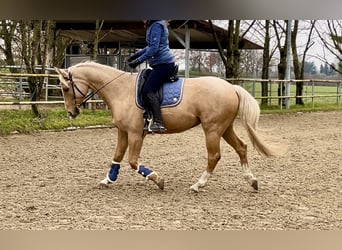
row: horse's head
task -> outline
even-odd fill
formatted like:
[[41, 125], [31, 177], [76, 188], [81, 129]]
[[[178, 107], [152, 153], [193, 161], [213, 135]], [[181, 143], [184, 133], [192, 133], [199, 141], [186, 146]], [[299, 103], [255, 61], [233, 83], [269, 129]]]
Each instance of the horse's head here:
[[65, 104], [65, 108], [69, 115], [73, 118], [74, 118], [80, 113], [80, 109], [79, 107], [82, 103], [84, 99], [86, 96], [89, 86], [80, 80], [76, 82], [75, 81], [74, 76], [70, 73], [72, 72], [67, 70], [56, 68], [55, 69], [59, 76], [59, 78], [61, 85]]

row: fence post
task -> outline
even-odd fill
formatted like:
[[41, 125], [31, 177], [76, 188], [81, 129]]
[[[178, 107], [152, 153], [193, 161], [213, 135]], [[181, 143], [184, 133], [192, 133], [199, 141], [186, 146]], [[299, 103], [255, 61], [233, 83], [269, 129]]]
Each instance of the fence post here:
[[308, 97], [308, 83], [306, 80], [305, 85], [305, 97], [306, 95], [305, 99], [307, 103]]
[[341, 83], [340, 81], [337, 85], [337, 102], [340, 107], [341, 105]]
[[314, 109], [314, 93], [315, 95], [314, 88], [314, 81], [312, 80], [310, 80], [312, 84], [311, 85], [312, 88], [311, 93], [312, 105], [312, 109]]
[[252, 96], [255, 97], [255, 81], [253, 78], [252, 85]]
[[289, 79], [286, 80], [285, 89], [285, 94], [286, 98], [285, 101], [286, 109], [289, 109], [290, 107], [290, 96], [291, 80]]
[[[48, 84], [49, 80], [48, 77], [44, 77], [45, 92], [45, 100], [48, 101], [48, 91], [49, 89], [48, 90], [49, 86], [49, 82]], [[45, 72], [45, 74], [48, 74], [49, 73], [46, 69]]]
[[[22, 99], [23, 87], [22, 75], [21, 77], [20, 75], [19, 82], [19, 102], [20, 103]], [[20, 73], [22, 73], [22, 65], [19, 70], [20, 70]], [[21, 109], [21, 105], [20, 104], [18, 105], [18, 109]]]
[[270, 96], [268, 103], [268, 104], [272, 105], [272, 81], [273, 80], [269, 79], [269, 98]]
[[284, 109], [282, 108], [283, 106], [283, 90], [284, 82], [282, 79], [280, 82], [279, 96], [278, 103], [280, 106], [280, 110]]

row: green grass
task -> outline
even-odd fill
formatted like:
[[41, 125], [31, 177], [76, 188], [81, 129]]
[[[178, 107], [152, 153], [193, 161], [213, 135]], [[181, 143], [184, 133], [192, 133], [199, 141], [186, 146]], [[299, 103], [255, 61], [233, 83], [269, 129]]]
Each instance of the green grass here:
[[265, 106], [261, 105], [260, 107], [262, 115], [263, 114], [270, 114], [275, 113], [279, 114], [284, 113], [308, 112], [319, 111], [332, 111], [337, 110], [342, 111], [342, 106], [337, 106], [339, 105], [333, 104], [315, 103], [313, 108], [312, 103], [306, 103], [303, 105], [299, 105], [291, 104], [290, 109], [286, 109], [284, 106], [281, 110], [278, 105], [274, 105], [270, 106], [270, 105]]
[[70, 120], [65, 110], [63, 109], [58, 109], [54, 110], [49, 109], [41, 111], [42, 115], [42, 118], [35, 118], [31, 110], [0, 110], [0, 136], [4, 136], [9, 135], [14, 132], [26, 134], [41, 130], [61, 130], [70, 127], [82, 127], [98, 125], [111, 125], [111, 116], [110, 111], [106, 110], [98, 110], [94, 111], [90, 110], [82, 110], [81, 114], [75, 119]]

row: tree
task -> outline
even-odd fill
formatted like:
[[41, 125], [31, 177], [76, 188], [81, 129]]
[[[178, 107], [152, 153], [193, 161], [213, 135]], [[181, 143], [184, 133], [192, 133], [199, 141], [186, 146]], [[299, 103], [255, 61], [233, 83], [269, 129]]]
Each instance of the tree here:
[[[286, 67], [287, 49], [288, 44], [287, 43], [287, 37], [288, 31], [287, 33], [288, 28], [287, 21], [285, 21], [281, 23], [280, 21], [274, 20], [272, 24], [276, 35], [277, 41], [277, 46], [279, 51], [279, 55], [278, 72], [278, 79], [280, 80], [284, 80], [285, 78]], [[285, 84], [281, 82], [280, 82], [278, 86], [278, 96], [284, 96], [285, 94]], [[285, 105], [285, 99], [283, 98], [284, 99], [279, 99], [278, 105], [279, 104]]]
[[323, 64], [320, 65], [320, 74], [325, 74], [323, 75], [329, 76], [334, 75], [336, 71], [335, 69], [338, 68], [336, 69], [340, 68], [340, 66], [341, 64], [336, 66], [334, 63], [331, 63], [325, 62], [323, 67]]
[[[265, 20], [265, 36], [264, 40], [263, 59], [262, 70], [262, 74], [261, 78], [263, 79], [267, 79], [269, 78], [269, 74], [270, 56], [270, 36], [269, 32], [270, 26], [270, 22], [269, 20]], [[261, 83], [262, 89], [261, 88], [262, 96], [263, 97], [267, 97], [268, 95], [268, 84], [267, 82], [263, 82]], [[262, 104], [266, 105], [268, 102], [268, 100], [264, 98], [261, 101]]]
[[310, 62], [306, 61], [304, 63], [304, 73], [310, 74], [312, 75], [317, 74], [317, 69], [314, 62]]
[[332, 76], [336, 74], [336, 70], [334, 69], [338, 69], [338, 66], [335, 65], [335, 63], [331, 63], [329, 69], [329, 75], [331, 75]]
[[[1, 21], [0, 22], [0, 36], [3, 40], [4, 41], [3, 45], [0, 45], [0, 50], [5, 56], [5, 63], [8, 65], [15, 65], [15, 57], [13, 47], [14, 42], [13, 39], [14, 38], [17, 26], [17, 21], [5, 20]], [[14, 73], [18, 73], [18, 69], [10, 67], [10, 72]]]
[[[19, 21], [19, 30], [21, 38], [21, 52], [22, 58], [26, 67], [27, 73], [34, 74], [45, 73], [47, 60], [47, 51], [51, 46], [49, 43], [53, 42], [49, 38], [51, 32], [54, 32], [54, 22], [52, 21], [43, 22], [42, 20], [37, 20], [33, 21]], [[28, 82], [31, 95], [31, 101], [35, 101], [39, 100], [44, 82], [44, 77], [28, 76]], [[31, 106], [32, 110], [36, 117], [40, 117], [41, 115], [38, 109], [38, 104], [32, 104]], [[41, 68], [37, 68], [37, 65], [41, 65]]]
[[236, 78], [239, 76], [240, 58], [241, 53], [240, 50], [239, 45], [242, 39], [248, 32], [255, 22], [254, 21], [250, 24], [242, 35], [240, 35], [240, 26], [241, 20], [228, 20], [228, 37], [227, 41], [226, 54], [225, 54], [214, 28], [213, 24], [211, 20], [208, 20], [211, 26], [212, 32], [214, 39], [218, 46], [219, 53], [224, 64], [226, 69], [226, 78]]
[[342, 74], [341, 66], [340, 68], [339, 66], [342, 61], [342, 20], [328, 20], [323, 23], [319, 22], [320, 25], [317, 25], [315, 28], [320, 39], [323, 44], [324, 48], [337, 59], [338, 63], [337, 62], [337, 66], [331, 62], [329, 62], [325, 55], [325, 50], [324, 52], [324, 56], [319, 56], [319, 58], [322, 62], [330, 65], [332, 69], [340, 74]]
[[219, 66], [217, 65], [218, 63], [218, 57], [217, 53], [211, 52], [209, 52], [207, 56], [205, 58], [205, 65], [207, 65], [209, 69], [209, 72], [212, 73], [213, 73], [213, 69], [215, 66]]
[[256, 50], [244, 50], [241, 52], [240, 61], [240, 73], [238, 73], [244, 77], [249, 77], [256, 78], [261, 73], [262, 69], [261, 64], [262, 66], [262, 60], [263, 60], [261, 52]]
[[[304, 27], [305, 30], [309, 30], [309, 34], [308, 34], [303, 53], [301, 56], [301, 60], [300, 62], [300, 57], [298, 54], [297, 37], [299, 25], [299, 20], [295, 20], [294, 23], [293, 31], [291, 31], [291, 44], [293, 60], [293, 66], [295, 77], [295, 79], [300, 80], [304, 80], [304, 69], [306, 56], [308, 51], [313, 44], [314, 44], [312, 40], [312, 36], [315, 24], [316, 21], [310, 21], [309, 25], [306, 27]], [[297, 97], [303, 95], [303, 82], [301, 81], [297, 81], [296, 84], [296, 104], [303, 105], [304, 105], [304, 103], [301, 97]]]
[[228, 39], [226, 55], [226, 76], [227, 78], [234, 77], [232, 78], [237, 78], [239, 74], [240, 55], [240, 51], [238, 45], [239, 45], [240, 37], [240, 20], [229, 20], [228, 25]]
[[201, 51], [192, 50], [189, 58], [190, 62], [193, 67], [193, 68], [198, 70], [198, 72], [202, 72], [201, 71], [204, 66], [205, 57]]
[[[258, 40], [263, 46], [262, 60], [257, 65], [262, 65], [261, 72], [261, 79], [269, 79], [269, 72], [272, 58], [277, 48], [276, 44], [274, 42], [274, 33], [272, 33], [271, 24], [271, 20], [257, 20], [251, 28], [249, 34], [254, 40]], [[262, 81], [261, 86], [261, 93], [262, 97], [268, 97], [269, 88], [267, 81]], [[267, 105], [269, 99], [266, 98], [261, 99], [261, 104]]]
[[[26, 73], [33, 74], [45, 73], [46, 67], [61, 66], [64, 60], [65, 48], [70, 44], [71, 39], [56, 35], [55, 26], [55, 22], [51, 20], [43, 21], [44, 20], [18, 21], [13, 21], [7, 20], [5, 21], [1, 21], [0, 25], [1, 37], [4, 41], [4, 45], [0, 46], [0, 50], [4, 53], [6, 65], [15, 65], [19, 64], [25, 66]], [[31, 101], [38, 101], [41, 95], [44, 82], [44, 77], [29, 76], [28, 79], [29, 89], [31, 97]], [[37, 104], [32, 104], [31, 107], [33, 112], [36, 117], [40, 117], [41, 115]], [[11, 72], [15, 72], [13, 68]]]
[[96, 60], [98, 53], [98, 45], [100, 41], [103, 38], [100, 38], [100, 33], [102, 29], [103, 23], [104, 25], [104, 20], [96, 20], [95, 37], [93, 49], [92, 58], [94, 60]]

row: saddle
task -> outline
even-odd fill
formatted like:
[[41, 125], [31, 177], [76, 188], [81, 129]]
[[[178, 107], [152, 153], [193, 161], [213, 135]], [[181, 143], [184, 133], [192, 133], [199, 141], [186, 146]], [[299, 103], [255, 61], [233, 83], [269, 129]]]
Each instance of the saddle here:
[[[143, 107], [144, 105], [142, 98], [142, 91], [145, 84], [152, 70], [150, 69], [143, 69], [139, 75], [138, 80], [137, 78], [138, 85], [137, 92], [138, 98]], [[171, 83], [175, 82], [179, 80], [178, 71], [178, 65], [175, 65], [171, 75], [168, 82], [172, 82]], [[160, 104], [162, 104], [163, 98], [163, 88], [161, 87], [156, 93], [157, 96], [159, 100]]]
[[[183, 86], [184, 79], [178, 77], [178, 65], [175, 65], [174, 69], [171, 75], [167, 81], [160, 88], [156, 93], [158, 99], [161, 107], [170, 107], [175, 106], [179, 104], [182, 98]], [[144, 85], [150, 74], [152, 70], [150, 69], [143, 69], [139, 74], [137, 78], [136, 85], [136, 104], [139, 108], [144, 109], [144, 114], [145, 126], [152, 121], [152, 115], [150, 111], [146, 109], [142, 97], [142, 92]]]

